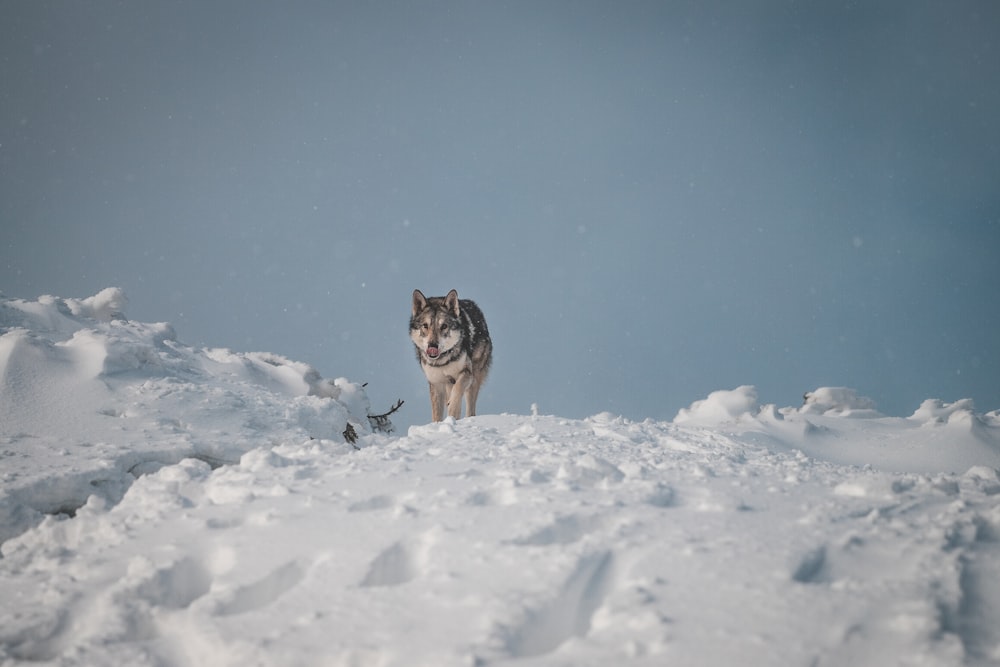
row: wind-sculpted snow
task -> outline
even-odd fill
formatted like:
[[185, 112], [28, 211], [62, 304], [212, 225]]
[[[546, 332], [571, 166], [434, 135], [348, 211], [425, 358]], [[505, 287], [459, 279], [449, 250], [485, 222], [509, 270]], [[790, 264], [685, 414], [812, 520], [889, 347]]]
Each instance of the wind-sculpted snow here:
[[[330, 384], [297, 363], [273, 355], [194, 350], [179, 343], [164, 327], [67, 313], [55, 298], [45, 303], [5, 302], [2, 307], [3, 450], [0, 580], [0, 664], [81, 665], [818, 665], [872, 664], [991, 665], [1000, 660], [1000, 469], [997, 413], [977, 414], [967, 402], [926, 401], [910, 418], [886, 417], [851, 389], [819, 388], [799, 408], [761, 405], [752, 386], [712, 393], [673, 422], [631, 422], [606, 412], [581, 421], [549, 416], [490, 415], [416, 427], [397, 439], [363, 430], [363, 389], [342, 379]], [[358, 420], [360, 450], [355, 450], [338, 435], [348, 419]]]
[[349, 421], [359, 433], [371, 432], [366, 416], [368, 404], [362, 387], [343, 379], [325, 380], [310, 366], [271, 354], [195, 349], [178, 342], [172, 326], [162, 323], [147, 324], [127, 321], [121, 309], [128, 302], [119, 289], [110, 288], [83, 300], [43, 297], [35, 302], [0, 298], [0, 541], [17, 534], [47, 514], [71, 514], [93, 494], [116, 503], [137, 475], [193, 457], [214, 466], [237, 462], [242, 454], [265, 443], [312, 437], [347, 450], [342, 434]]
[[780, 408], [770, 404], [759, 405], [756, 388], [742, 385], [734, 390], [720, 390], [680, 411], [673, 423], [719, 429], [776, 448], [802, 451], [819, 459], [846, 464], [871, 465], [883, 470], [920, 473], [961, 472], [979, 464], [1000, 467], [1000, 410], [977, 415], [971, 400], [964, 399], [949, 403], [936, 399], [928, 399], [908, 418], [887, 417], [876, 410], [873, 401], [846, 387], [824, 387], [805, 393], [803, 406]]

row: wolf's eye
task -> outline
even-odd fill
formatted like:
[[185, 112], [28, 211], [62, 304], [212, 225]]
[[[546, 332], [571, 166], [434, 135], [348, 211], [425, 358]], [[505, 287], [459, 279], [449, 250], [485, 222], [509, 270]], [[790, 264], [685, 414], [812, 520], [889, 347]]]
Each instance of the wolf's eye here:
[[448, 331], [449, 327], [447, 324], [442, 324], [441, 327], [441, 332], [443, 333]]

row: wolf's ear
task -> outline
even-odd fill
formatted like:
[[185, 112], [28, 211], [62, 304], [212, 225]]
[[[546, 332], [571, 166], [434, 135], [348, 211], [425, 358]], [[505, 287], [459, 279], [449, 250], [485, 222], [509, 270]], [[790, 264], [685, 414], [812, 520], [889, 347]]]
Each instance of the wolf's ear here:
[[412, 314], [415, 315], [427, 306], [427, 302], [426, 298], [419, 289], [415, 289], [412, 296]]
[[449, 291], [446, 297], [445, 305], [447, 309], [451, 310], [456, 317], [460, 316], [460, 307], [457, 290], [453, 289]]

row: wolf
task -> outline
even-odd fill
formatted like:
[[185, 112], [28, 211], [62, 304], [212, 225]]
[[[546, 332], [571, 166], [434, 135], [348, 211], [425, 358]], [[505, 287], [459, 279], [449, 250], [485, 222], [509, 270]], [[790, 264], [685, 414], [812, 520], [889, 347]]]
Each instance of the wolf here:
[[432, 418], [435, 422], [443, 420], [446, 406], [448, 416], [457, 419], [461, 418], [463, 394], [465, 398], [467, 416], [475, 416], [477, 397], [491, 367], [493, 345], [483, 313], [472, 300], [459, 299], [457, 291], [453, 289], [444, 297], [427, 297], [417, 288], [412, 294], [412, 312], [410, 320], [410, 337], [416, 349], [416, 356], [428, 380]]

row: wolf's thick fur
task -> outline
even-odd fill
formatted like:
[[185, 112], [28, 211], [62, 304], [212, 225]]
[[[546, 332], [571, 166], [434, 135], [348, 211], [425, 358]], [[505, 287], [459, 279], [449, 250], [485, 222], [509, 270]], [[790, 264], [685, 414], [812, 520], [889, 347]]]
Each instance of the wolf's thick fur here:
[[416, 355], [428, 380], [433, 421], [442, 421], [446, 405], [448, 417], [461, 419], [463, 394], [465, 398], [467, 416], [475, 416], [477, 398], [481, 387], [487, 376], [492, 360], [492, 342], [483, 313], [472, 300], [458, 298], [458, 292], [453, 289], [444, 297], [425, 297], [420, 290], [414, 290], [410, 323], [410, 336], [416, 348]]

